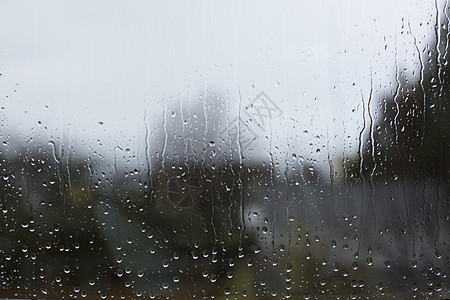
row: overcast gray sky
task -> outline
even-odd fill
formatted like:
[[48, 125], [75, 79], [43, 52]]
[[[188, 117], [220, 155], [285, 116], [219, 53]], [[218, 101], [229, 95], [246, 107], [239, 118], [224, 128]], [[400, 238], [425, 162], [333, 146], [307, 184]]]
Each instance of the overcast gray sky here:
[[[229, 93], [230, 115], [238, 115], [239, 88], [244, 106], [263, 90], [284, 113], [273, 122], [269, 133], [271, 140], [260, 138], [255, 145], [258, 153], [267, 153], [275, 145], [284, 145], [288, 140], [294, 149], [326, 165], [328, 153], [352, 155], [356, 153], [362, 121], [361, 95], [367, 102], [371, 83], [375, 90], [374, 100], [395, 89], [395, 63], [411, 72], [418, 69], [419, 62], [413, 41], [415, 36], [419, 49], [424, 49], [434, 34], [436, 11], [434, 1], [189, 1], [62, 1], [2, 0], [0, 6], [0, 93], [3, 140], [24, 145], [32, 137], [45, 140], [68, 137], [75, 146], [90, 152], [93, 148], [110, 158], [117, 144], [135, 154], [144, 142], [144, 111], [150, 128], [160, 128], [165, 107], [170, 111], [171, 97], [187, 104], [207, 88]], [[313, 140], [316, 147], [327, 151], [311, 152], [308, 145]], [[437, 8], [442, 12], [444, 3], [440, 1]], [[376, 102], [370, 109], [375, 110]]]

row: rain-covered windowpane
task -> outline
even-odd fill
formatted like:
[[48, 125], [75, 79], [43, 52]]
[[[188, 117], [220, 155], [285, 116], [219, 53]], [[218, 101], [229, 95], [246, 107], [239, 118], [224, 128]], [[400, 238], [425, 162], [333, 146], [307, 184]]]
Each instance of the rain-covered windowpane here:
[[148, 299], [152, 298], [183, 299], [285, 299], [450, 298], [450, 182], [449, 111], [450, 87], [449, 42], [450, 5], [446, 0], [376, 1], [171, 1], [24, 1], [2, 0], [0, 8], [0, 298], [17, 299]]

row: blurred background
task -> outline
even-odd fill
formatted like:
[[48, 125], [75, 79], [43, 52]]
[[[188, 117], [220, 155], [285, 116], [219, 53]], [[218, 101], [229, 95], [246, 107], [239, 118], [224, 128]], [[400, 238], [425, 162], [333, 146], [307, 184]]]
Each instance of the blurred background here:
[[0, 1], [0, 209], [0, 298], [88, 298], [133, 298], [303, 299], [346, 298], [450, 298], [450, 226], [449, 97], [450, 89], [448, 57], [450, 5], [445, 1], [313, 2], [234, 1], [219, 3], [201, 1]]

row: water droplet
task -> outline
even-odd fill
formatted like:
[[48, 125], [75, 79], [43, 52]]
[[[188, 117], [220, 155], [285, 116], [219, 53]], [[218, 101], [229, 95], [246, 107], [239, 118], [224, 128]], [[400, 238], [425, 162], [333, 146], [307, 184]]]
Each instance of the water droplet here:
[[285, 268], [286, 272], [291, 272], [292, 270], [292, 264], [291, 263], [287, 263]]
[[70, 273], [70, 267], [67, 265], [65, 265], [63, 269], [66, 274]]
[[331, 243], [332, 248], [336, 248], [337, 246], [337, 242], [334, 240], [332, 240]]
[[123, 276], [123, 272], [122, 268], [118, 268], [117, 271], [118, 272], [116, 272], [118, 277], [122, 277]]
[[167, 268], [169, 265], [169, 260], [168, 259], [164, 259], [162, 264], [164, 268]]
[[233, 278], [234, 274], [234, 272], [232, 271], [227, 271], [227, 278], [229, 279]]

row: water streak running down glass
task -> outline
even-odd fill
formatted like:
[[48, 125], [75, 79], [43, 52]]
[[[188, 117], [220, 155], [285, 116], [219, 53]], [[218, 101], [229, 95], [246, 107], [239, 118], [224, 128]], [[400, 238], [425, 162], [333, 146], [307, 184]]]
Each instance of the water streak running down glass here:
[[0, 208], [0, 298], [15, 299], [161, 299], [215, 298], [220, 299], [340, 299], [395, 298], [450, 299], [450, 169], [449, 112], [450, 87], [449, 42], [450, 5], [446, 0], [357, 3], [353, 1], [302, 3], [295, 1], [210, 2], [206, 1], [54, 1], [0, 1]]

